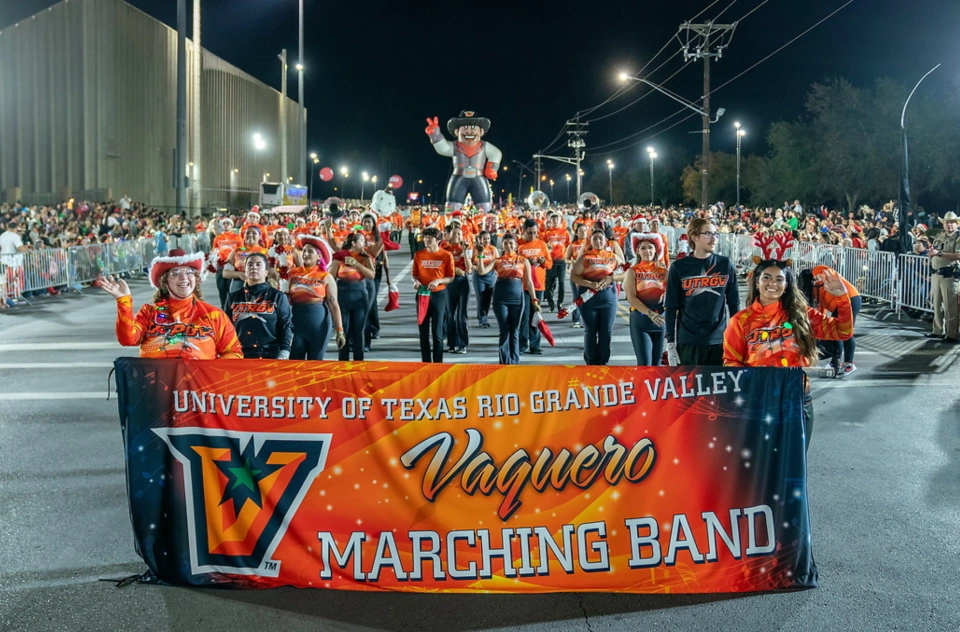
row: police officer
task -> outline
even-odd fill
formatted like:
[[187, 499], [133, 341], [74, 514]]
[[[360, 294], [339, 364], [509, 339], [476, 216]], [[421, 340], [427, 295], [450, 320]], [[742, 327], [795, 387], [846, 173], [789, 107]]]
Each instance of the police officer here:
[[953, 344], [960, 342], [958, 331], [958, 293], [960, 293], [960, 235], [958, 228], [960, 216], [953, 212], [949, 212], [940, 220], [945, 230], [935, 238], [929, 251], [932, 273], [931, 279], [934, 316], [932, 332], [928, 337], [942, 339]]

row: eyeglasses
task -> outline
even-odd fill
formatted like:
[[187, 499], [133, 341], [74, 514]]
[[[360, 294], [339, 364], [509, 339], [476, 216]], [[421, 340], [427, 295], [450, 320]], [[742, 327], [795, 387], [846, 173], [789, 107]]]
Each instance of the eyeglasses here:
[[703, 237], [716, 239], [719, 238], [720, 233], [718, 232], [702, 232], [698, 233], [698, 235]]
[[173, 278], [190, 277], [195, 277], [199, 274], [194, 270], [189, 269], [185, 270], [171, 270], [168, 275]]

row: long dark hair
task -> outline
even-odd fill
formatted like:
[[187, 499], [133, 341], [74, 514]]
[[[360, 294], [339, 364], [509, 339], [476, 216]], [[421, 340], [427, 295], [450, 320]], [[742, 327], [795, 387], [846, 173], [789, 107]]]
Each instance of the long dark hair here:
[[747, 304], [752, 305], [759, 295], [758, 285], [760, 277], [763, 271], [771, 267], [776, 267], [784, 271], [786, 282], [786, 286], [780, 300], [781, 305], [786, 313], [788, 321], [792, 326], [792, 332], [802, 355], [806, 357], [813, 364], [818, 360], [819, 356], [808, 313], [809, 306], [806, 299], [798, 286], [791, 268], [783, 262], [775, 261], [763, 261], [753, 269], [749, 284]]

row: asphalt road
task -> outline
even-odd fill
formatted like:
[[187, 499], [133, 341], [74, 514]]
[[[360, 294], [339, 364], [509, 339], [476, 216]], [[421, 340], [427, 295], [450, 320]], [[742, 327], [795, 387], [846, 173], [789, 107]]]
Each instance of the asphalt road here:
[[[200, 590], [132, 584], [121, 588], [100, 579], [126, 577], [146, 570], [134, 551], [126, 497], [121, 438], [115, 401], [106, 401], [107, 377], [113, 358], [137, 353], [118, 346], [113, 335], [114, 304], [105, 294], [91, 288], [82, 294], [40, 298], [33, 306], [0, 312], [0, 631], [107, 630], [376, 630], [702, 630], [960, 630], [960, 424], [960, 349], [925, 340], [917, 323], [873, 318], [867, 310], [857, 325], [859, 371], [843, 380], [816, 380], [814, 386], [818, 418], [809, 455], [813, 546], [820, 573], [820, 588], [800, 592], [752, 595], [648, 596], [578, 593], [535, 596], [388, 594], [286, 589], [263, 591]], [[369, 358], [381, 360], [417, 360], [419, 356], [408, 271], [399, 275], [404, 309], [383, 316], [384, 332]], [[554, 326], [559, 344], [539, 357], [523, 356], [523, 362], [574, 364], [580, 361], [580, 330], [571, 329], [568, 321]], [[487, 330], [472, 328], [470, 353], [446, 358], [453, 362], [496, 362], [496, 326]], [[633, 360], [625, 321], [618, 320], [612, 364], [629, 364]], [[142, 279], [132, 283], [137, 306], [150, 297], [149, 285]], [[398, 273], [410, 260], [402, 252], [393, 258]]]

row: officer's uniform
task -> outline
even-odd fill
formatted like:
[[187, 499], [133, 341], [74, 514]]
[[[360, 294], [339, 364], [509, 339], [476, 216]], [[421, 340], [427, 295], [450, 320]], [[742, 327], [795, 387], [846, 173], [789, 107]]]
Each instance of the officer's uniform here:
[[[960, 262], [952, 260], [939, 256], [932, 256], [931, 260], [932, 274], [931, 278], [934, 318], [932, 334], [937, 335], [945, 335], [948, 339], [957, 340], [960, 335], [958, 331], [958, 294], [960, 294]], [[950, 234], [940, 234], [934, 240], [932, 245], [938, 252], [947, 253], [960, 253], [960, 229]]]

